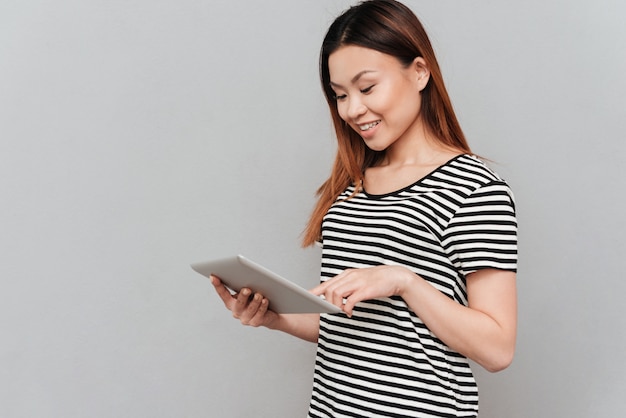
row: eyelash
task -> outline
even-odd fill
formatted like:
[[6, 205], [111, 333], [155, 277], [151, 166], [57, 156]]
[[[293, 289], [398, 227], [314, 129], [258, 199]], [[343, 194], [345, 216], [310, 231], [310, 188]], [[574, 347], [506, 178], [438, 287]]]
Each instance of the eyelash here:
[[[372, 85], [362, 90], [359, 91], [363, 94], [369, 94], [375, 85]], [[342, 95], [336, 95], [335, 93], [334, 98], [335, 100], [340, 101], [346, 98], [348, 96], [344, 94]]]

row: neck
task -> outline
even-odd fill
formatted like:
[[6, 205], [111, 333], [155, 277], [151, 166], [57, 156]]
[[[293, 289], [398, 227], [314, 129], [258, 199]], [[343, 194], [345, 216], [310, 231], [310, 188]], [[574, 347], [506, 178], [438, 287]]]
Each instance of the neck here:
[[427, 166], [441, 163], [441, 159], [448, 156], [456, 151], [442, 144], [420, 124], [420, 129], [415, 130], [412, 134], [407, 133], [386, 150], [386, 155], [381, 165], [398, 166], [412, 165], [421, 166]]

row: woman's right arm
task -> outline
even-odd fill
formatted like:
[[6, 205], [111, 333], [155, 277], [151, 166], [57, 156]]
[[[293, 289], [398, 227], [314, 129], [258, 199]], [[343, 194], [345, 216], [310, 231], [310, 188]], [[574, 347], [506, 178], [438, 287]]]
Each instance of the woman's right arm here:
[[239, 319], [243, 325], [257, 327], [262, 326], [267, 328], [284, 332], [310, 342], [316, 343], [319, 335], [319, 314], [279, 314], [268, 309], [269, 305], [269, 300], [258, 293], [252, 294], [251, 290], [247, 288], [242, 289], [239, 293], [233, 294], [225, 287], [217, 276], [211, 276], [211, 281], [218, 295], [222, 300], [226, 308], [231, 311], [234, 318]]

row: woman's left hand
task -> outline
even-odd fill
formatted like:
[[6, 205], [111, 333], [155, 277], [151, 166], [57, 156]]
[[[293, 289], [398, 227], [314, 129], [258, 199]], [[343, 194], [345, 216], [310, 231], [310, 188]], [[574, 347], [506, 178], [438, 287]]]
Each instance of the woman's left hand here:
[[312, 293], [319, 296], [323, 294], [327, 301], [341, 308], [350, 317], [354, 307], [360, 301], [397, 295], [402, 296], [404, 291], [417, 276], [409, 270], [400, 266], [392, 266], [383, 265], [375, 267], [355, 269], [348, 269], [311, 290]]

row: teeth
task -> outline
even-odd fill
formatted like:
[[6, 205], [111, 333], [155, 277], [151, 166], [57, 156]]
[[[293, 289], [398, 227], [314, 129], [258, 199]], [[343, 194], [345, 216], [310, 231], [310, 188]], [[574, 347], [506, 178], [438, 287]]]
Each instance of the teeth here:
[[359, 129], [362, 131], [366, 131], [372, 128], [380, 123], [380, 121], [376, 121], [368, 124], [363, 125], [359, 125]]

